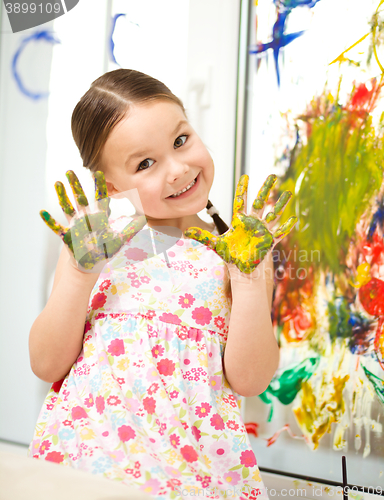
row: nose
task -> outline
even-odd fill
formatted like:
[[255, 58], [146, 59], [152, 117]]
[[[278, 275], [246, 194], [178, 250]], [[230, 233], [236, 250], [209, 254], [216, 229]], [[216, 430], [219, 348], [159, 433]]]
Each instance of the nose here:
[[189, 167], [187, 163], [186, 163], [180, 159], [170, 158], [167, 163], [167, 180], [169, 184], [172, 184], [185, 175], [189, 171]]

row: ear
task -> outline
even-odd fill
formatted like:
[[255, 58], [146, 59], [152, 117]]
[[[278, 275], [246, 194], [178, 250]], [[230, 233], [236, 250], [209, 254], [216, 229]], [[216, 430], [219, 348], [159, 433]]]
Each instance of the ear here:
[[121, 198], [121, 196], [119, 196], [120, 192], [110, 180], [109, 182], [106, 178], [106, 183], [109, 197], [117, 199]]

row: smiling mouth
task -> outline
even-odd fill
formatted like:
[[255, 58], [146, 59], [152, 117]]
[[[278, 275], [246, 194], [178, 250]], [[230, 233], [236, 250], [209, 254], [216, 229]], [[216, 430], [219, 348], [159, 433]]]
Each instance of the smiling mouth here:
[[191, 183], [182, 190], [181, 190], [174, 194], [168, 197], [171, 198], [175, 198], [186, 192], [194, 186], [197, 180], [197, 176]]

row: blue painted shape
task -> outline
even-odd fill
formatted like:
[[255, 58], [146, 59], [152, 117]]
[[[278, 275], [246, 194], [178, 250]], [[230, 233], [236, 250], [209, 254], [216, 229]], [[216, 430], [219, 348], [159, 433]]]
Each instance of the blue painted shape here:
[[368, 232], [368, 238], [367, 236], [368, 241], [372, 241], [374, 233], [378, 225], [383, 232], [384, 226], [384, 199], [380, 199], [379, 206], [376, 212], [374, 213], [372, 218], [370, 224]]
[[124, 18], [127, 14], [119, 13], [117, 15], [116, 13], [112, 19], [112, 24], [110, 38], [109, 48], [110, 60], [116, 64], [120, 66], [116, 59], [114, 54], [115, 44], [113, 40], [113, 37], [116, 26], [116, 23], [119, 18], [123, 16]]
[[280, 86], [279, 54], [280, 50], [287, 45], [297, 38], [303, 35], [305, 31], [300, 31], [295, 33], [289, 34], [284, 34], [285, 26], [288, 15], [288, 13], [278, 13], [278, 16], [273, 28], [272, 42], [267, 43], [263, 44], [263, 43], [258, 44], [255, 48], [249, 51], [250, 54], [259, 54], [268, 50], [269, 49], [273, 50], [275, 64], [278, 86]]
[[30, 42], [42, 40], [52, 44], [57, 44], [62, 42], [51, 33], [45, 30], [41, 30], [23, 39], [13, 58], [12, 63], [12, 73], [16, 83], [20, 91], [27, 97], [33, 100], [37, 100], [48, 97], [49, 92], [44, 92], [36, 93], [29, 91], [22, 81], [21, 77], [18, 72], [17, 66], [19, 58], [25, 48]]
[[265, 52], [269, 49], [273, 50], [278, 87], [280, 85], [279, 53], [279, 51], [297, 38], [303, 35], [305, 31], [301, 31], [289, 34], [285, 33], [286, 22], [288, 17], [292, 10], [298, 7], [305, 7], [312, 8], [321, 0], [273, 0], [273, 2], [276, 6], [277, 10], [277, 19], [273, 27], [272, 41], [268, 43], [258, 43], [253, 49], [249, 50], [249, 54], [258, 54]]

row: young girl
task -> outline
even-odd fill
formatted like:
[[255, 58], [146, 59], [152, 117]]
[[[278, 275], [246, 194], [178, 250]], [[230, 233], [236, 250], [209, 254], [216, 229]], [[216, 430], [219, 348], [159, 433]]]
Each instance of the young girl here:
[[[212, 158], [188, 121], [181, 101], [161, 82], [134, 70], [118, 69], [97, 79], [75, 108], [72, 118], [72, 131], [85, 167], [95, 174], [99, 212], [92, 214], [74, 172], [67, 173], [76, 200], [77, 212], [72, 206], [61, 183], [55, 184], [59, 199], [73, 232], [60, 226], [45, 212], [41, 213], [49, 226], [59, 234], [65, 243], [58, 262], [52, 292], [46, 306], [33, 325], [30, 334], [31, 367], [38, 377], [53, 384], [43, 405], [29, 451], [30, 456], [74, 467], [137, 487], [158, 499], [197, 496], [212, 498], [268, 498], [240, 413], [240, 396], [258, 395], [266, 389], [278, 365], [279, 354], [270, 319], [272, 287], [265, 274], [272, 269], [270, 249], [293, 227], [293, 220], [272, 234], [272, 229], [290, 196], [286, 193], [264, 220], [260, 217], [275, 179], [273, 175], [265, 183], [248, 215], [246, 211], [247, 176], [242, 177], [237, 190], [231, 229], [224, 236], [196, 215], [206, 206], [214, 174]], [[145, 229], [138, 233], [143, 224], [129, 218], [108, 221], [106, 205], [101, 204], [107, 188], [109, 196], [122, 197], [127, 191], [137, 190], [147, 222]], [[85, 246], [79, 228], [96, 225], [102, 228], [99, 247], [106, 251], [88, 252], [84, 258], [76, 258], [76, 250]], [[162, 255], [152, 249], [160, 242], [166, 250]], [[230, 279], [231, 294], [226, 293], [226, 282]], [[172, 237], [172, 231], [180, 231], [180, 237]]]

